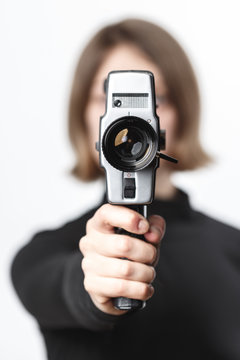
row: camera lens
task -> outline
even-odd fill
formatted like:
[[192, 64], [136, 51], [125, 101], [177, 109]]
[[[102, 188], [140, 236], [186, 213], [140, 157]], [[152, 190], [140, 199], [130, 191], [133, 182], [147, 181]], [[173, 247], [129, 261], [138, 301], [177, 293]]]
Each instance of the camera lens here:
[[104, 155], [110, 164], [116, 168], [123, 171], [137, 171], [143, 169], [151, 163], [155, 157], [158, 146], [157, 134], [148, 122], [138, 117], [125, 117], [117, 120], [110, 125], [106, 130], [103, 136], [102, 146]]

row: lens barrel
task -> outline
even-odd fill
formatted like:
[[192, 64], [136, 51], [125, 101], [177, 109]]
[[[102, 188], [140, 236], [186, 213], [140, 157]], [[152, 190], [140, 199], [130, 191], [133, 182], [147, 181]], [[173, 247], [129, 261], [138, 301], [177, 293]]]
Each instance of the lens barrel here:
[[138, 171], [148, 166], [154, 159], [158, 150], [158, 138], [156, 133], [152, 126], [145, 120], [141, 118], [132, 116], [120, 118], [113, 122], [106, 130], [102, 139], [102, 148], [105, 157], [110, 164], [117, 169], [123, 171]]

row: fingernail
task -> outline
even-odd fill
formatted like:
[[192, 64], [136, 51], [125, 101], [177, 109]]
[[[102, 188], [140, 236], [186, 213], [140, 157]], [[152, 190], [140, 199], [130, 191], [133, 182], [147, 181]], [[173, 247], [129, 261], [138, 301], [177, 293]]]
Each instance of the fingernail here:
[[162, 234], [162, 229], [157, 227], [153, 225], [150, 226], [150, 231], [153, 232], [160, 234]]
[[156, 277], [156, 271], [154, 267], [152, 265], [152, 267], [154, 274], [154, 278], [153, 281]]
[[164, 225], [163, 227], [159, 227], [154, 225], [151, 225], [150, 230], [151, 231], [159, 234], [161, 234], [159, 235], [163, 237], [165, 233], [165, 230], [166, 226]]
[[154, 292], [154, 287], [150, 284], [149, 283], [150, 296], [152, 296]]
[[145, 232], [147, 231], [149, 226], [147, 221], [145, 220], [140, 220], [138, 224], [138, 229], [141, 231], [145, 231]]

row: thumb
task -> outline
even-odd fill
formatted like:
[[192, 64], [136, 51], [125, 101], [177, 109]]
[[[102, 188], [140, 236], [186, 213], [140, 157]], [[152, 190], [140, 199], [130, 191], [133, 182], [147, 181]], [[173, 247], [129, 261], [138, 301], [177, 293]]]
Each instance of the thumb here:
[[166, 223], [164, 218], [158, 215], [153, 215], [149, 217], [148, 221], [150, 226], [148, 232], [144, 234], [145, 239], [149, 242], [156, 246], [158, 246], [160, 243], [165, 233], [166, 227]]

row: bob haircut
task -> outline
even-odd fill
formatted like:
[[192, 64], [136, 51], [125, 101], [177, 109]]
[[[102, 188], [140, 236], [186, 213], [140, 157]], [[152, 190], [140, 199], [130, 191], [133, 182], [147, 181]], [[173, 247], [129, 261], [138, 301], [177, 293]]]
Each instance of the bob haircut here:
[[200, 99], [198, 86], [195, 75], [189, 60], [186, 54], [179, 44], [169, 33], [159, 26], [150, 22], [139, 19], [125, 19], [125, 20], [105, 26], [91, 39], [83, 51], [78, 62], [74, 76], [69, 105], [69, 131], [70, 139], [76, 154], [76, 163], [71, 173], [83, 181], [91, 181], [105, 175], [102, 169], [97, 165], [92, 156], [89, 147], [88, 136], [84, 117], [89, 95], [93, 80], [99, 67], [104, 60], [107, 51], [121, 43], [131, 43], [137, 46], [157, 65], [161, 72], [165, 81], [168, 91], [169, 99], [176, 109], [178, 114], [177, 141], [173, 146], [171, 150], [173, 156], [180, 160], [178, 166], [171, 165], [173, 170], [193, 170], [205, 165], [213, 160], [203, 149], [199, 140], [200, 106]]

